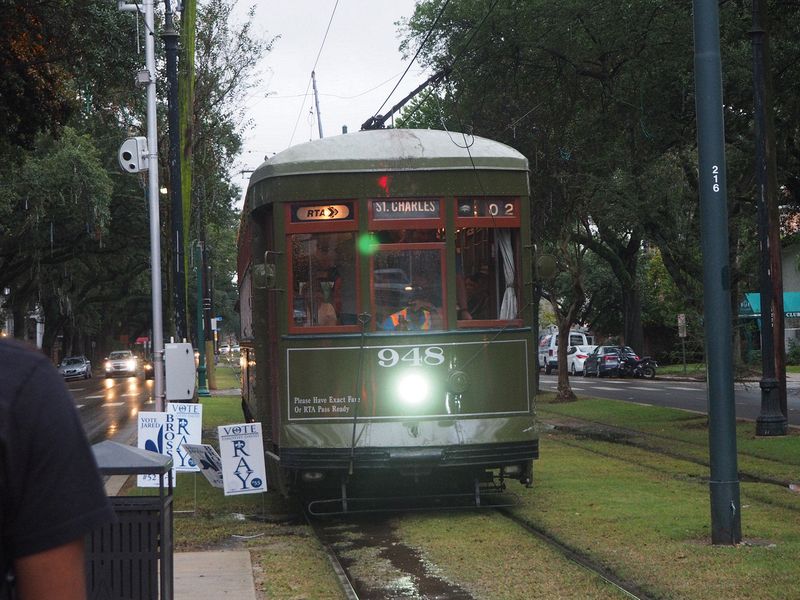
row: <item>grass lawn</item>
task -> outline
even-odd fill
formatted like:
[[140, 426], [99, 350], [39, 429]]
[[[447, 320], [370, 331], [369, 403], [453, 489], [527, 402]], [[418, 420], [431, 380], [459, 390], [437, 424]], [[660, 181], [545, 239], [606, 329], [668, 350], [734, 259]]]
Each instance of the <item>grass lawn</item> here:
[[[654, 596], [672, 598], [796, 598], [797, 557], [800, 553], [800, 495], [785, 486], [740, 482], [743, 543], [735, 547], [710, 545], [710, 497], [707, 466], [638, 447], [552, 431], [543, 436], [534, 494], [524, 496], [526, 505], [521, 511], [527, 518], [570, 545], [601, 560], [622, 576], [644, 582]], [[693, 457], [708, 461], [706, 418], [680, 411], [598, 399], [583, 399], [570, 404], [539, 403], [541, 417], [568, 416], [621, 426], [657, 437], [652, 450], [691, 449]], [[737, 427], [739, 462], [756, 475], [780, 475], [787, 481], [800, 482], [800, 435], [795, 431], [785, 438], [756, 439], [751, 422]]]

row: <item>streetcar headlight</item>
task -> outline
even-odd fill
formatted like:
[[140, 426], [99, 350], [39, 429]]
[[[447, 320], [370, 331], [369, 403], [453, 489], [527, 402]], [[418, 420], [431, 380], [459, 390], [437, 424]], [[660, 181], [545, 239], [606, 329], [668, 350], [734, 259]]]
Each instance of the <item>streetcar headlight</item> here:
[[426, 401], [430, 392], [430, 386], [428, 380], [421, 374], [412, 372], [404, 375], [400, 378], [397, 384], [397, 392], [400, 399], [403, 403], [410, 405], [419, 405]]

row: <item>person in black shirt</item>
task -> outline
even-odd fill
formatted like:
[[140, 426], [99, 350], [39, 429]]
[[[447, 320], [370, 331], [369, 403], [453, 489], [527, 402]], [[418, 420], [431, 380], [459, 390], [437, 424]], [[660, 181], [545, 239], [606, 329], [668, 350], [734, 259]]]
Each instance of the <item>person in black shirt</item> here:
[[82, 600], [86, 598], [83, 541], [86, 534], [115, 518], [71, 396], [55, 367], [39, 352], [18, 342], [0, 340], [0, 599], [39, 600], [49, 599]]

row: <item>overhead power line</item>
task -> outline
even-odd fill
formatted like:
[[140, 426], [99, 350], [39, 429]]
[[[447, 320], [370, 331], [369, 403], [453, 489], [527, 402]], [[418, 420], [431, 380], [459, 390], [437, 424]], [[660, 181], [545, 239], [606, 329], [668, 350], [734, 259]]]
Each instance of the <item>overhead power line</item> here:
[[[313, 74], [315, 70], [325, 44], [335, 14], [340, 0], [337, 0], [333, 8], [324, 36], [311, 71]], [[291, 145], [301, 117], [303, 113], [304, 103], [303, 102], [297, 117], [289, 144]], [[307, 98], [309, 89], [311, 86], [313, 75], [308, 78], [309, 79], [305, 93], [302, 97]]]
[[[449, 64], [432, 76], [403, 99], [392, 107], [386, 115], [374, 115], [362, 125], [362, 129], [376, 129], [382, 127], [387, 120], [406, 103], [429, 84], [436, 84], [447, 75], [451, 72], [453, 68], [460, 58], [464, 55], [480, 29], [494, 10], [500, 0], [495, 0], [477, 26], [473, 27], [472, 34]], [[427, 34], [420, 49], [422, 48], [433, 30], [433, 25]], [[409, 116], [413, 115], [422, 103], [421, 101], [410, 114]], [[434, 26], [443, 12], [444, 8], [438, 15]], [[428, 95], [432, 92], [429, 90]]]

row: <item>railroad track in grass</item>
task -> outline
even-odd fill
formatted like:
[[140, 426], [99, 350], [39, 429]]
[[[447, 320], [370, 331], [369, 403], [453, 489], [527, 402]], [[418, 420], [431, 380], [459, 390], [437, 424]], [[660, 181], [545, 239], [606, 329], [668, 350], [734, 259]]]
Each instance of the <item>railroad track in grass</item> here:
[[347, 571], [343, 567], [335, 550], [322, 533], [322, 527], [305, 509], [303, 512], [306, 522], [314, 534], [315, 537], [322, 547], [336, 576], [340, 589], [347, 600], [360, 600], [352, 581]]
[[[645, 464], [640, 461], [624, 458], [619, 454], [608, 452], [604, 452], [595, 448], [590, 448], [579, 441], [568, 441], [564, 439], [553, 439], [555, 443], [578, 449], [585, 452], [614, 460], [676, 478], [685, 480], [686, 477], [666, 468], [655, 465]], [[751, 483], [756, 483], [779, 487], [794, 493], [798, 493], [796, 484], [791, 484], [787, 487], [785, 483], [768, 479], [760, 479], [752, 477], [744, 473], [739, 473], [740, 481]], [[800, 513], [800, 508], [794, 506], [788, 501], [782, 502], [766, 497], [758, 492], [748, 492], [752, 498], [770, 506]], [[644, 450], [655, 455], [668, 456], [672, 458], [676, 458], [704, 466], [709, 466], [701, 461], [694, 461], [685, 457], [677, 456], [673, 453], [662, 452], [657, 449], [641, 446], [636, 446], [639, 450]], [[696, 483], [707, 485], [707, 479], [698, 479]]]
[[[677, 443], [707, 451], [707, 445], [688, 440], [675, 439], [664, 435], [632, 429], [580, 417], [565, 417], [559, 413], [549, 412], [545, 410], [540, 411], [552, 416], [539, 419], [543, 422], [557, 430], [605, 442], [628, 445], [644, 450], [704, 466], [709, 466], [708, 460], [672, 449], [668, 449], [643, 442], [637, 442], [637, 438], [641, 440], [651, 439]], [[793, 482], [785, 480], [768, 477], [740, 469], [739, 474], [740, 478], [749, 482], [769, 484], [784, 487], [790, 486]], [[740, 451], [738, 455], [744, 455], [751, 459], [782, 465], [786, 462]], [[558, 417], [596, 427], [597, 429], [589, 429], [564, 423], [555, 423], [553, 417]]]
[[393, 598], [441, 599], [454, 600], [474, 600], [473, 596], [465, 590], [439, 576], [423, 558], [418, 551], [404, 544], [394, 533], [383, 518], [375, 515], [360, 515], [316, 518], [305, 511], [305, 518], [316, 538], [327, 554], [346, 600], [385, 600]]
[[[403, 540], [396, 537], [387, 522], [373, 515], [362, 515], [345, 518], [314, 517], [306, 513], [306, 519], [316, 538], [325, 550], [333, 567], [344, 595], [349, 600], [384, 600], [392, 598], [441, 599], [454, 600], [474, 600], [474, 595], [441, 576], [439, 570], [422, 557], [418, 551], [404, 544]], [[573, 549], [516, 515], [507, 507], [492, 507], [487, 504], [484, 508], [497, 513], [534, 538], [540, 544], [616, 590], [622, 596], [635, 600], [651, 600], [634, 582], [625, 581], [591, 558]]]
[[627, 597], [634, 600], [652, 600], [639, 586], [632, 582], [626, 581], [618, 577], [608, 569], [588, 556], [569, 547], [541, 529], [515, 514], [507, 507], [497, 507], [496, 512], [511, 521], [568, 560], [595, 576], [599, 578]]

